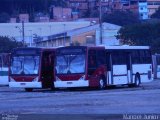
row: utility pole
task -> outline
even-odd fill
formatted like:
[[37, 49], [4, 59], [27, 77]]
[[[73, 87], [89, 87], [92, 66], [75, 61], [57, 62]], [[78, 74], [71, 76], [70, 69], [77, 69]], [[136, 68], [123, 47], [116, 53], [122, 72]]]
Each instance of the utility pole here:
[[17, 26], [14, 27], [17, 28], [18, 28], [20, 33], [22, 36], [22, 46], [25, 47], [25, 40], [24, 35], [25, 37], [24, 30], [24, 21], [22, 21], [22, 26], [21, 27]]
[[102, 7], [101, 0], [99, 0], [99, 21], [100, 25], [99, 23], [100, 33], [100, 44], [103, 44], [102, 33]]
[[66, 46], [66, 35], [65, 28], [66, 24], [62, 24], [64, 25], [64, 36], [63, 45]]
[[32, 38], [33, 40], [32, 35], [32, 30], [29, 30], [30, 34], [30, 47], [32, 47]]
[[25, 47], [24, 38], [24, 21], [22, 21], [22, 41], [23, 47]]

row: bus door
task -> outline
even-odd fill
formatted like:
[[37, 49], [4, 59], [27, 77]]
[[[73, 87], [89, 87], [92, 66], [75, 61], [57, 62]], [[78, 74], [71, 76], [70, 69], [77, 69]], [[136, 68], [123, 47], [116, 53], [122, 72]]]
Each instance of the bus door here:
[[95, 74], [96, 69], [97, 67], [96, 54], [96, 50], [90, 49], [88, 52], [88, 71], [89, 85], [90, 87], [94, 87], [98, 86], [97, 82], [98, 84], [98, 80], [96, 79], [98, 79], [96, 75]]
[[111, 61], [112, 59], [111, 66], [111, 84], [115, 85], [128, 84], [131, 80], [130, 81], [131, 72], [130, 67], [131, 69], [131, 63], [130, 65], [131, 61], [130, 54], [127, 52], [119, 51], [115, 51], [117, 52], [112, 52], [111, 55]]
[[[105, 56], [104, 58], [105, 54], [105, 50], [101, 49], [99, 50], [95, 50], [91, 49], [90, 51], [89, 49], [88, 60], [88, 74], [89, 78], [90, 82], [89, 80], [89, 84], [91, 87], [95, 87], [99, 86], [99, 81], [102, 76], [104, 77], [106, 76], [105, 69], [106, 65], [105, 67]], [[105, 80], [107, 79], [105, 78], [104, 78]]]
[[54, 68], [53, 70], [54, 66], [53, 68], [54, 65], [53, 54], [51, 51], [44, 51], [42, 55], [42, 59], [41, 70], [41, 79], [43, 88], [51, 88], [53, 85], [53, 76], [54, 78], [53, 72]]

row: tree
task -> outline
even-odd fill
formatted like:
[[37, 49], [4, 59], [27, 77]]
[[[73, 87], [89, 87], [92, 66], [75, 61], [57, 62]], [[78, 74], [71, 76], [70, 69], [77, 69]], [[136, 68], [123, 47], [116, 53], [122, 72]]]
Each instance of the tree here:
[[159, 35], [160, 27], [160, 22], [158, 23], [142, 23], [126, 26], [122, 27], [118, 32], [117, 39], [119, 39], [122, 43], [123, 44], [136, 45], [140, 45], [145, 46], [143, 45], [148, 45], [152, 47], [153, 51], [155, 51], [160, 48], [160, 33]]
[[112, 11], [114, 12], [104, 14], [102, 20], [104, 22], [106, 22], [122, 26], [128, 25], [136, 23], [139, 23], [140, 21], [138, 17], [139, 16], [130, 11]]
[[4, 23], [8, 22], [10, 18], [9, 14], [8, 14], [4, 12], [2, 13], [0, 13], [0, 23]]
[[151, 18], [155, 18], [160, 19], [160, 6], [157, 11], [151, 15]]
[[10, 38], [5, 36], [0, 36], [0, 53], [10, 53], [13, 48], [21, 47], [24, 45], [20, 42], [17, 42], [14, 38]]
[[97, 10], [90, 10], [90, 17], [99, 18], [99, 11]]
[[65, 7], [67, 4], [66, 0], [52, 0], [52, 5], [58, 6]]

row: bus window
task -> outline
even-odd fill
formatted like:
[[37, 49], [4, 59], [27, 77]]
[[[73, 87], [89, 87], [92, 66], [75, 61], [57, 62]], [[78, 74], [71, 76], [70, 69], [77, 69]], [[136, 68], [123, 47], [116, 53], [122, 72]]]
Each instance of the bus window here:
[[112, 64], [119, 65], [126, 64], [127, 62], [127, 53], [125, 52], [121, 52], [117, 51], [113, 53], [112, 54]]
[[95, 55], [96, 54], [96, 50], [89, 50], [89, 55]]
[[98, 68], [100, 65], [104, 65], [105, 63], [105, 56], [104, 58], [105, 54], [105, 51], [103, 50], [98, 50], [97, 53], [97, 64]]
[[132, 50], [132, 63], [135, 64], [140, 64], [141, 63], [140, 60], [141, 62], [139, 55], [140, 57], [139, 51], [138, 50], [134, 50], [133, 52]]
[[150, 64], [152, 62], [151, 53], [149, 50], [145, 50], [147, 51], [144, 51], [146, 56], [145, 55], [146, 59], [145, 57], [146, 63]]
[[2, 57], [0, 55], [0, 67], [4, 66], [2, 64]]
[[111, 57], [111, 53], [106, 53], [106, 60], [107, 70], [110, 71], [111, 69], [111, 60], [110, 62]]
[[149, 50], [134, 50], [136, 51], [132, 51], [132, 60], [133, 64], [138, 64], [149, 63], [150, 65], [151, 61], [151, 54]]
[[88, 63], [88, 67], [94, 69], [92, 68], [96, 68], [96, 55], [89, 55]]
[[93, 74], [96, 69], [97, 65], [96, 58], [96, 50], [89, 50], [88, 61], [88, 74], [91, 75]]

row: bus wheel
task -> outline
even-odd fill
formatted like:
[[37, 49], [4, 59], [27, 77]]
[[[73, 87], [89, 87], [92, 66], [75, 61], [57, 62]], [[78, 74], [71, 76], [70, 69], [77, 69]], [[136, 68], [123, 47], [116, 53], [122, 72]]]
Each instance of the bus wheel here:
[[135, 76], [135, 87], [139, 87], [141, 82], [140, 80], [140, 76], [141, 75], [137, 74]]
[[101, 77], [99, 81], [99, 89], [105, 89], [105, 80]]
[[52, 86], [50, 89], [52, 90], [50, 91], [55, 91], [55, 87]]
[[32, 92], [33, 90], [33, 88], [25, 88], [25, 91], [28, 92]]

